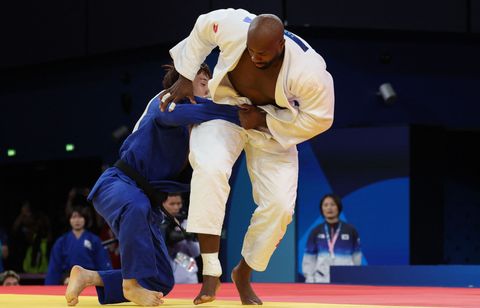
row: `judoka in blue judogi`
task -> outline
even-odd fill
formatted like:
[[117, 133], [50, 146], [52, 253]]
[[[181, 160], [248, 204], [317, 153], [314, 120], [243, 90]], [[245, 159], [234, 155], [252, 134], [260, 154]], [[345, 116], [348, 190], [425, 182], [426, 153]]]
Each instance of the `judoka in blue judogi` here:
[[[172, 290], [174, 281], [170, 259], [159, 225], [164, 217], [157, 207], [153, 206], [145, 193], [134, 181], [118, 168], [113, 167], [106, 170], [100, 177], [92, 189], [88, 198], [92, 201], [96, 209], [105, 219], [119, 240], [122, 266], [121, 270], [98, 271], [98, 276], [85, 276], [96, 274], [77, 267], [72, 268], [69, 286], [66, 293], [67, 303], [74, 306], [77, 302], [79, 293], [88, 285], [96, 285], [99, 302], [105, 304], [124, 302], [130, 300], [142, 305], [157, 305], [162, 302], [161, 298]], [[216, 104], [207, 99], [195, 97], [196, 104], [192, 104], [188, 101], [178, 103], [172, 112], [161, 112], [159, 108], [160, 102], [157, 95], [149, 103], [133, 132], [124, 142], [120, 150], [120, 159], [136, 171], [158, 190], [164, 192], [183, 192], [189, 189], [189, 179], [182, 182], [178, 181], [188, 163], [189, 139], [189, 130], [188, 125], [213, 120], [229, 121], [238, 125], [238, 107]], [[127, 298], [124, 279], [134, 279], [145, 289], [141, 298]]]

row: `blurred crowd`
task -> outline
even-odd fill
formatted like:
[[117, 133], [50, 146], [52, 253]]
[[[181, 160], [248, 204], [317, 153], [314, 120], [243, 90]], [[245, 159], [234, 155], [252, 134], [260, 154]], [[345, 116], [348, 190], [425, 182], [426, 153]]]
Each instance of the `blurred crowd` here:
[[[47, 275], [56, 270], [62, 271], [62, 282], [57, 284], [63, 283], [68, 276], [69, 268], [63, 268], [58, 264], [52, 264], [51, 259], [54, 255], [53, 251], [55, 246], [60, 255], [79, 253], [71, 246], [62, 245], [55, 243], [66, 235], [72, 233], [83, 234], [84, 230], [98, 238], [99, 247], [105, 251], [106, 260], [108, 260], [109, 268], [121, 268], [119, 248], [114, 235], [101, 216], [96, 213], [92, 205], [88, 203], [86, 199], [90, 189], [83, 187], [74, 187], [68, 193], [63, 209], [60, 209], [58, 217], [50, 217], [37, 206], [26, 200], [20, 205], [18, 215], [10, 225], [0, 225], [0, 244], [1, 248], [0, 269], [0, 285], [9, 286], [22, 283], [31, 284], [43, 283]], [[88, 248], [90, 240], [82, 238], [81, 245]], [[51, 230], [57, 230], [56, 234]]]
[[[36, 206], [26, 200], [20, 204], [17, 217], [8, 225], [0, 225], [0, 245], [2, 254], [0, 260], [0, 286], [13, 286], [23, 284], [36, 284], [59, 285], [68, 283], [70, 270], [75, 264], [93, 270], [121, 269], [121, 265], [119, 244], [109, 226], [87, 200], [90, 189], [83, 187], [74, 187], [68, 193], [65, 204], [59, 208], [56, 217], [51, 217]], [[165, 237], [175, 277], [176, 283], [198, 283], [198, 266], [201, 266], [199, 247], [195, 235], [183, 232], [169, 220], [165, 219], [161, 226], [161, 230]], [[164, 208], [173, 216], [185, 226], [186, 222], [186, 210], [183, 206], [184, 198], [180, 193], [168, 194], [163, 204]]]

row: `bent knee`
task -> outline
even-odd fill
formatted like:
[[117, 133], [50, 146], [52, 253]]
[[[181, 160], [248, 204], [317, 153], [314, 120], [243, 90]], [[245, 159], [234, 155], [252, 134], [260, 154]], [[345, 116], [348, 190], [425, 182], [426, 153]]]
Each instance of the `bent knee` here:
[[286, 200], [281, 198], [281, 194], [279, 197], [276, 197], [270, 200], [269, 204], [270, 206], [269, 207], [273, 209], [277, 215], [284, 216], [292, 216], [294, 211], [295, 203], [294, 201], [289, 202]]
[[200, 164], [194, 167], [194, 174], [197, 176], [201, 176], [210, 180], [215, 179], [229, 179], [232, 170], [232, 166], [224, 163], [218, 162], [212, 162], [214, 161], [203, 164]]

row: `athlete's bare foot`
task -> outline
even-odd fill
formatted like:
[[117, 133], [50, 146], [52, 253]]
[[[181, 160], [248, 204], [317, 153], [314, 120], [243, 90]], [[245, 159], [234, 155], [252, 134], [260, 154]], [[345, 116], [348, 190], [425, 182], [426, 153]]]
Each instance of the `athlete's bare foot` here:
[[85, 288], [89, 286], [103, 286], [103, 282], [97, 272], [85, 269], [80, 266], [75, 265], [71, 270], [67, 288], [66, 291], [65, 296], [68, 306], [75, 306], [78, 302], [78, 297]]
[[218, 290], [220, 286], [220, 281], [218, 277], [204, 275], [203, 278], [202, 288], [201, 288], [200, 292], [193, 301], [195, 305], [201, 304], [214, 301], [216, 297], [216, 293]]
[[124, 279], [122, 284], [124, 297], [130, 301], [142, 306], [157, 306], [163, 303], [163, 293], [149, 290], [144, 288], [138, 283], [136, 279]]
[[239, 293], [242, 305], [261, 305], [264, 303], [260, 299], [255, 293], [252, 288], [250, 280], [251, 276], [252, 268], [250, 268], [243, 258], [238, 265], [232, 270], [231, 277]]

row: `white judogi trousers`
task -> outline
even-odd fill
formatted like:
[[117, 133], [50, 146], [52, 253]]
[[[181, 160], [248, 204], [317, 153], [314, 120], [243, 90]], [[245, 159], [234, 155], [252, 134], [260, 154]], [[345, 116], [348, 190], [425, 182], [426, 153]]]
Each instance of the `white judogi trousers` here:
[[245, 150], [247, 166], [253, 189], [253, 198], [257, 206], [252, 216], [249, 228], [245, 236], [242, 251], [242, 255], [249, 266], [257, 271], [264, 271], [276, 247], [286, 232], [287, 225], [291, 222], [295, 204], [298, 178], [298, 153], [295, 145], [286, 150], [268, 134], [254, 130], [246, 130], [239, 126], [222, 120], [213, 120], [196, 126], [192, 129], [190, 141], [190, 154], [189, 158], [193, 169], [187, 230], [189, 232], [207, 234], [220, 235], [225, 215], [226, 203], [230, 192], [229, 179], [235, 162], [243, 150]]

